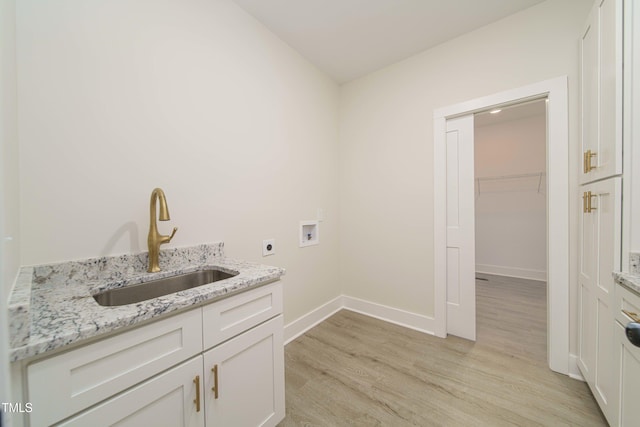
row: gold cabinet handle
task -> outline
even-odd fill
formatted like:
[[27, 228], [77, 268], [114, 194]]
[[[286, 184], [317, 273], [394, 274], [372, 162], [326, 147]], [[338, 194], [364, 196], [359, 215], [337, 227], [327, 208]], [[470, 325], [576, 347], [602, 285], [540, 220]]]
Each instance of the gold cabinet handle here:
[[196, 396], [194, 400], [194, 402], [196, 405], [196, 411], [200, 413], [200, 378], [198, 374], [193, 381], [196, 387]]
[[595, 210], [597, 210], [597, 208], [593, 207], [592, 204], [592, 198], [597, 197], [597, 194], [593, 194], [591, 193], [593, 192], [589, 191], [587, 192], [583, 192], [583, 213], [590, 213]]
[[597, 208], [592, 207], [592, 198], [597, 197], [597, 195], [596, 194], [592, 194], [590, 190], [587, 194], [588, 194], [588, 205], [587, 210], [588, 208], [588, 213], [590, 213], [594, 210], [597, 210]]
[[583, 155], [583, 170], [585, 174], [596, 168], [596, 166], [591, 165], [591, 159], [597, 155], [597, 153], [590, 151], [592, 150], [587, 150]]
[[640, 323], [640, 317], [637, 313], [633, 312], [630, 312], [626, 310], [622, 310], [622, 312], [630, 318], [631, 318], [633, 322]]
[[212, 390], [214, 393], [214, 399], [218, 399], [218, 366], [217, 364], [210, 370], [212, 370], [214, 377], [214, 387], [213, 385]]

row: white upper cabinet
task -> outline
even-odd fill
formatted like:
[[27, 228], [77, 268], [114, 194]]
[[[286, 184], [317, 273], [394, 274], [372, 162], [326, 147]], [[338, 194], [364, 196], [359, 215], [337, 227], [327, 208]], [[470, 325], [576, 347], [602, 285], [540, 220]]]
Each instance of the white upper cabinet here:
[[581, 39], [581, 86], [582, 101], [581, 139], [582, 165], [580, 179], [582, 184], [621, 174], [622, 170], [622, 102], [623, 12], [622, 0], [597, 0], [590, 14]]

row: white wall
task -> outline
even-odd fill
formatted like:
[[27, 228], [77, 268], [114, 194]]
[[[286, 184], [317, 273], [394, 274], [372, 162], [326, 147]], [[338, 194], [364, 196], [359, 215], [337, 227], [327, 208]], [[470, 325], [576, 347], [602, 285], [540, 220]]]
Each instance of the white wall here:
[[[575, 179], [579, 157], [578, 138], [578, 40], [592, 0], [546, 1], [545, 2], [345, 85], [341, 91], [340, 168], [340, 274], [346, 294], [432, 317], [434, 308], [433, 263], [433, 113], [435, 109], [568, 74], [570, 100], [569, 109], [571, 154], [575, 157], [570, 169], [572, 200], [577, 200]], [[575, 272], [576, 250], [572, 254], [571, 301], [575, 302], [576, 277]], [[571, 225], [572, 249], [577, 243], [577, 223]], [[576, 218], [576, 202], [571, 207], [571, 218]]]
[[[536, 176], [501, 180], [480, 180], [479, 191], [476, 185], [475, 213], [476, 237], [476, 271], [539, 280], [546, 280], [546, 181]], [[539, 115], [483, 126], [475, 126], [475, 178], [542, 173], [546, 171], [546, 115]], [[544, 103], [541, 110], [544, 114]]]
[[[232, 2], [225, 0], [112, 0], [64, 0], [52, 2], [21, 0], [17, 6], [19, 97], [22, 263], [28, 265], [123, 253], [146, 251], [150, 193], [155, 186], [165, 189], [172, 221], [158, 224], [161, 232], [168, 233], [174, 225], [180, 228], [168, 248], [223, 240], [228, 256], [285, 267], [285, 322], [292, 320], [340, 294], [336, 272], [338, 264], [337, 131], [338, 86]], [[320, 245], [302, 249], [297, 246], [299, 220], [315, 219], [317, 208], [325, 208]], [[276, 238], [276, 256], [261, 257], [262, 239]]]
[[18, 224], [19, 220], [18, 209], [18, 146], [16, 114], [17, 110], [16, 81], [15, 36], [15, 0], [0, 0], [0, 162], [3, 171], [0, 177], [0, 223], [2, 228], [0, 250], [0, 308], [0, 402], [10, 402], [8, 358], [8, 338], [6, 301], [18, 269], [19, 263], [18, 238]]
[[15, 0], [1, 0], [0, 7], [0, 103], [0, 154], [2, 162], [2, 173], [0, 180], [2, 187], [1, 197], [2, 201], [1, 223], [2, 227], [2, 274], [1, 278], [3, 291], [8, 295], [20, 265], [19, 256], [19, 222], [18, 149], [17, 111], [16, 70], [15, 33]]

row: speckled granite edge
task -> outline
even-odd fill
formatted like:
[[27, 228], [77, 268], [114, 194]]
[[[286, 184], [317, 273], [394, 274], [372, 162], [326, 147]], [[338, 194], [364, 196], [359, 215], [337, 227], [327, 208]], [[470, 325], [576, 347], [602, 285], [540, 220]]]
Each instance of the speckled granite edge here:
[[29, 322], [29, 310], [31, 295], [31, 285], [34, 269], [31, 267], [23, 267], [19, 272], [8, 300], [8, 312], [10, 344], [11, 348], [22, 345], [28, 341], [30, 335]]
[[630, 269], [629, 268], [630, 273], [636, 275], [640, 275], [640, 253], [635, 253], [631, 252], [629, 256], [630, 261], [629, 265]]
[[631, 252], [629, 255], [629, 273], [619, 272], [614, 272], [613, 276], [616, 282], [626, 287], [632, 291], [640, 295], [640, 253]]
[[[147, 253], [109, 257], [22, 268], [10, 296], [9, 319], [11, 348], [10, 360], [15, 361], [31, 357], [92, 337], [110, 332], [189, 307], [224, 297], [279, 278], [285, 273], [285, 269], [225, 258], [223, 242], [163, 250], [160, 254], [160, 264], [164, 271], [157, 273], [146, 273]], [[115, 307], [101, 307], [94, 300], [93, 295], [103, 289], [118, 287], [211, 267], [239, 273], [232, 278], [138, 303]]]
[[640, 276], [628, 273], [614, 272], [613, 275], [616, 282], [626, 287], [635, 293], [640, 294]]

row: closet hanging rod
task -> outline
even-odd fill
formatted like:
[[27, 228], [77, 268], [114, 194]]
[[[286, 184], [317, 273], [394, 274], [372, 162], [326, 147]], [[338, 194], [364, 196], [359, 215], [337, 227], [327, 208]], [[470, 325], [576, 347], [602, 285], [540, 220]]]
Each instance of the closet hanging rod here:
[[476, 177], [476, 180], [482, 180], [480, 181], [489, 180], [499, 180], [516, 179], [534, 177], [541, 177], [546, 175], [546, 172], [539, 172], [535, 173], [519, 174], [510, 175], [492, 176], [480, 177]]
[[475, 178], [477, 195], [476, 198], [483, 192], [481, 184], [483, 182], [493, 182], [509, 180], [514, 180], [530, 178], [537, 178], [537, 193], [541, 193], [543, 177], [546, 177], [546, 172], [538, 172], [536, 173], [518, 174], [497, 176], [477, 177]]

